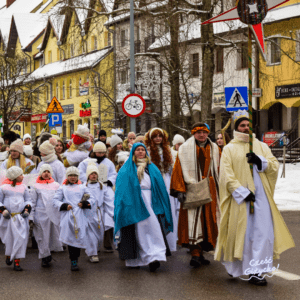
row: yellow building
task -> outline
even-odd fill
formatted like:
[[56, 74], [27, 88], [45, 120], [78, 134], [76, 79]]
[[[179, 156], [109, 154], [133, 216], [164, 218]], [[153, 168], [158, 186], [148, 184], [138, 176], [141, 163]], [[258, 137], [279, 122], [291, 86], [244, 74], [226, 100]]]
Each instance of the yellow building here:
[[264, 26], [264, 30], [267, 52], [267, 63], [260, 59], [260, 64], [259, 84], [262, 89], [262, 96], [259, 100], [260, 114], [260, 133], [272, 131], [280, 132], [289, 130], [293, 128], [292, 140], [300, 136], [299, 132], [300, 100], [300, 14], [298, 13], [300, 9], [300, 0], [292, 0], [287, 3], [269, 12], [267, 16], [268, 21]]
[[[95, 11], [101, 12], [109, 9], [96, 0], [91, 8], [96, 11], [88, 10], [64, 9], [59, 5], [44, 8], [47, 18], [35, 13], [27, 14], [19, 14], [12, 17], [12, 24], [8, 44], [8, 49], [13, 49], [12, 55], [22, 54], [28, 62], [28, 66], [24, 73], [26, 77], [26, 90], [22, 95], [25, 105], [32, 102], [31, 113], [31, 122], [17, 122], [15, 128], [20, 129], [22, 137], [26, 132], [34, 136], [40, 133], [45, 125], [46, 117], [46, 110], [53, 97], [57, 98], [64, 110], [62, 117], [62, 132], [60, 136], [70, 140], [72, 134], [77, 128], [78, 124], [88, 123], [92, 135], [96, 136], [100, 127], [110, 132], [114, 125], [114, 106], [112, 105], [114, 96], [114, 65], [112, 41], [112, 37], [103, 24], [108, 20], [106, 15], [98, 15]], [[27, 26], [28, 30], [24, 30], [23, 26]]]

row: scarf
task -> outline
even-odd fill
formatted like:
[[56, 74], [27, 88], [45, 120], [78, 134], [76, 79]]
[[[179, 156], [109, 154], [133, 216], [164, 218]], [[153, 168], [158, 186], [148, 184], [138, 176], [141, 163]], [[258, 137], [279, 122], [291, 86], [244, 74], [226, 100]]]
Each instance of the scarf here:
[[[66, 184], [68, 180], [66, 178], [63, 182], [63, 185], [67, 185]], [[78, 185], [83, 183], [79, 180], [78, 179], [77, 183], [74, 184], [78, 184]]]
[[[8, 184], [12, 185], [13, 183], [13, 181], [7, 178], [1, 183], [4, 184]], [[21, 182], [17, 182], [16, 185], [20, 185], [23, 183]]]
[[148, 163], [148, 159], [146, 158], [142, 159], [136, 159], [137, 170], [137, 174], [139, 182], [141, 183], [141, 182], [144, 177], [144, 175], [145, 169]]
[[43, 156], [41, 157], [42, 161], [49, 164], [50, 163], [58, 159], [56, 154], [54, 153], [56, 152], [46, 155], [48, 156]]
[[103, 157], [96, 157], [97, 161], [98, 164], [102, 164], [100, 163], [106, 158], [105, 154]]
[[[246, 134], [238, 131], [234, 131], [234, 139], [235, 139], [240, 142], [249, 143], [249, 134]], [[256, 135], [254, 133], [253, 135], [253, 139], [255, 139]]]
[[52, 177], [48, 180], [43, 179], [42, 181], [40, 178], [40, 176], [39, 176], [36, 181], [36, 183], [44, 184], [48, 184], [54, 182], [54, 179]]
[[[26, 160], [24, 155], [20, 154], [19, 159], [19, 166], [23, 171], [24, 172], [26, 168]], [[11, 155], [10, 155], [7, 162], [7, 171], [10, 167], [15, 166], [16, 166], [16, 160], [11, 158]]]

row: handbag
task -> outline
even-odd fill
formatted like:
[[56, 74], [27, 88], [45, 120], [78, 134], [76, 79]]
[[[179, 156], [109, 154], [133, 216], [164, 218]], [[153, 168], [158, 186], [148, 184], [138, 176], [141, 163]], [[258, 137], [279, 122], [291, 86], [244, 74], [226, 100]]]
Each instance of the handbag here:
[[[211, 156], [208, 174], [206, 178], [194, 184], [188, 184], [187, 186], [186, 199], [184, 203], [183, 204], [183, 209], [192, 209], [197, 208], [208, 203], [212, 202], [211, 193], [210, 194], [209, 178], [210, 176], [213, 159]], [[199, 177], [202, 178], [202, 176]]]

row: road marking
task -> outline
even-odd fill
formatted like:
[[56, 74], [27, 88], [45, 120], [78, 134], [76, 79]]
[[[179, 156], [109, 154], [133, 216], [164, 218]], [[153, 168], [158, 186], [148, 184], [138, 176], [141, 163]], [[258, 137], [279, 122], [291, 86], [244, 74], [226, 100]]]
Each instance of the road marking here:
[[272, 275], [275, 275], [284, 279], [289, 280], [300, 280], [300, 276], [296, 274], [291, 273], [280, 270], [278, 270], [273, 272], [272, 271]]

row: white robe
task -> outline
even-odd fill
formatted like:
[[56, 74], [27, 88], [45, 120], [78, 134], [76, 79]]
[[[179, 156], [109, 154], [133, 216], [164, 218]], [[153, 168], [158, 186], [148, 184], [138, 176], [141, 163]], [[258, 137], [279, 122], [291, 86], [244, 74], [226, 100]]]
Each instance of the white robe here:
[[[8, 159], [7, 159], [1, 164], [1, 168], [3, 169], [7, 169], [7, 165]], [[30, 163], [30, 166], [35, 165], [31, 160], [25, 157], [26, 164]], [[20, 167], [20, 163], [18, 158], [17, 160], [16, 158], [15, 163], [16, 161], [15, 166]], [[29, 173], [31, 174], [35, 174], [37, 173], [36, 168], [35, 168]]]
[[98, 183], [93, 184], [89, 183], [87, 187], [90, 193], [94, 198], [95, 202], [91, 210], [87, 209], [83, 211], [88, 220], [89, 226], [95, 235], [96, 239], [90, 241], [90, 248], [94, 250], [87, 249], [86, 252], [88, 256], [90, 252], [97, 253], [98, 247], [103, 243], [104, 231], [110, 229], [105, 227], [105, 219], [106, 215], [113, 219], [114, 213], [114, 196], [109, 193], [107, 187], [103, 185], [102, 191], [100, 188], [100, 184]]
[[138, 251], [138, 259], [130, 259], [125, 261], [126, 266], [130, 267], [143, 266], [147, 265], [152, 262], [157, 261], [166, 261], [166, 248], [163, 236], [159, 222], [152, 208], [151, 193], [151, 183], [150, 176], [146, 173], [144, 173], [144, 177], [140, 184], [143, 199], [150, 216], [146, 219], [136, 224], [136, 235]]
[[[88, 249], [91, 244], [93, 240], [98, 239], [93, 232], [89, 227], [88, 220], [84, 213], [84, 209], [80, 208], [78, 205], [82, 198], [83, 194], [89, 194], [90, 196], [88, 202], [93, 206], [95, 202], [94, 198], [89, 192], [88, 188], [81, 184], [74, 184], [72, 185], [64, 185], [59, 188], [56, 193], [52, 201], [52, 205], [59, 211], [62, 204], [67, 203], [72, 206], [72, 209], [68, 211], [61, 211], [60, 228], [60, 241], [67, 245], [79, 248]], [[88, 256], [97, 255], [97, 252], [89, 252]]]
[[53, 215], [52, 199], [56, 191], [60, 186], [57, 182], [53, 182], [49, 184], [44, 184], [36, 183], [33, 188], [31, 193], [32, 203], [32, 212], [30, 218], [34, 223], [33, 230], [34, 236], [37, 242], [39, 250], [39, 259], [47, 257], [51, 255], [51, 251], [63, 251], [63, 246], [59, 239], [60, 230], [59, 225], [54, 224], [51, 220], [49, 216]]
[[[243, 255], [243, 261], [223, 262], [228, 273], [235, 277], [243, 275], [257, 274], [261, 272], [263, 273], [264, 268], [272, 269], [273, 255], [274, 236], [272, 216], [271, 209], [258, 172], [264, 172], [268, 165], [267, 161], [264, 157], [259, 156], [262, 161], [262, 170], [258, 171], [256, 164], [253, 169], [254, 181], [256, 192], [255, 190], [254, 214], [250, 214], [250, 202], [247, 203], [247, 227], [245, 237]], [[244, 187], [238, 187], [232, 194], [233, 197], [239, 205], [249, 194], [249, 190]]]
[[68, 150], [64, 152], [63, 157], [66, 158], [70, 166], [76, 166], [76, 168], [79, 164], [81, 162], [87, 158], [89, 154], [88, 150], [82, 151], [79, 150], [71, 151]]
[[9, 219], [5, 219], [2, 215], [0, 221], [0, 237], [2, 241], [5, 245], [5, 255], [10, 257], [11, 261], [14, 259], [18, 259], [25, 258], [29, 234], [29, 222], [28, 218], [24, 219], [20, 214], [24, 209], [25, 205], [32, 205], [29, 193], [27, 187], [23, 184], [13, 187], [9, 184], [5, 184], [0, 187], [0, 206], [5, 206], [7, 210], [11, 213], [18, 213]]
[[47, 163], [43, 161], [40, 162], [37, 168], [37, 172], [39, 173], [39, 171], [42, 165], [47, 164], [49, 164], [51, 167], [53, 171], [53, 173], [52, 178], [61, 185], [62, 185], [63, 182], [65, 178], [66, 168], [65, 168], [63, 163], [57, 159], [53, 161], [48, 163]]

